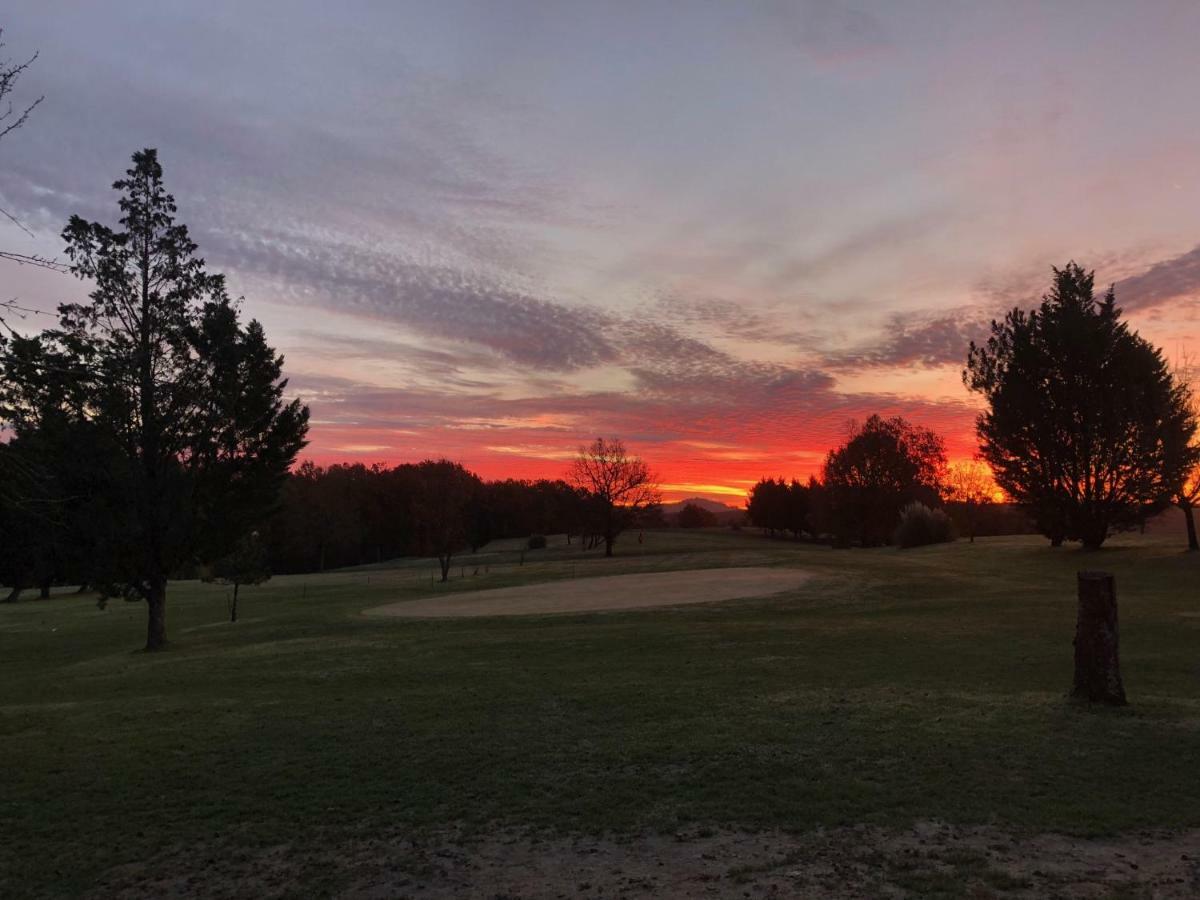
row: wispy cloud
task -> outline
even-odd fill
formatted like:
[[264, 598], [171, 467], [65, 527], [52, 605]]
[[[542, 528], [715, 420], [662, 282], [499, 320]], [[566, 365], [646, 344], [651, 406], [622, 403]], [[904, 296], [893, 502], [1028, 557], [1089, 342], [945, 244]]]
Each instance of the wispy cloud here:
[[1194, 307], [1200, 306], [1200, 244], [1189, 251], [1153, 264], [1142, 273], [1123, 279], [1115, 285], [1119, 304], [1127, 311], [1141, 311], [1158, 307], [1168, 303], [1181, 302]]
[[[5, 141], [0, 200], [39, 233], [37, 251], [53, 255], [68, 215], [115, 219], [112, 183], [138, 147], [158, 146], [182, 214], [205, 254], [287, 353], [292, 385], [314, 408], [314, 456], [407, 459], [446, 453], [501, 474], [552, 474], [582, 438], [617, 433], [656, 456], [671, 484], [711, 487], [812, 471], [852, 418], [898, 413], [945, 432], [954, 447], [969, 453], [974, 402], [949, 375], [994, 316], [1036, 302], [1050, 282], [1049, 264], [1074, 256], [1116, 283], [1120, 305], [1150, 323], [1198, 306], [1200, 247], [1180, 253], [1200, 232], [1193, 129], [1185, 110], [1199, 70], [1190, 40], [1200, 12], [1096, 9], [1077, 45], [1052, 39], [1077, 25], [1070, 10], [1049, 4], [1014, 15], [1002, 6], [964, 5], [952, 11], [829, 0], [733, 5], [628, 4], [619, 16], [592, 4], [472, 6], [467, 16], [439, 4], [337, 8], [317, 3], [209, 3], [201, 10], [140, 0], [49, 16], [36, 0], [17, 0], [6, 8], [6, 36], [42, 53], [29, 85], [48, 97], [29, 126]], [[18, 276], [24, 300], [45, 309], [86, 289], [85, 285]], [[1133, 23], [1144, 41], [1123, 41]]]
[[823, 364], [837, 370], [864, 368], [929, 367], [964, 364], [969, 343], [986, 338], [993, 311], [979, 306], [964, 306], [948, 311], [927, 311], [912, 313], [896, 313], [888, 316], [883, 328], [870, 339], [848, 350], [830, 353], [823, 357]]

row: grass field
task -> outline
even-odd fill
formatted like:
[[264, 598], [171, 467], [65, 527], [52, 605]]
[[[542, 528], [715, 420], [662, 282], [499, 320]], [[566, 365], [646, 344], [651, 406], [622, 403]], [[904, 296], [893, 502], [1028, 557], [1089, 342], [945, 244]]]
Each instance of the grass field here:
[[[226, 623], [225, 587], [173, 583], [167, 608], [171, 650], [143, 654], [144, 605], [114, 601], [101, 611], [90, 598], [67, 594], [0, 607], [0, 896], [104, 894], [169, 871], [201, 872], [285, 853], [292, 875], [269, 890], [312, 897], [353, 887], [354, 872], [327, 864], [328, 852], [387, 836], [453, 832], [466, 840], [521, 829], [550, 841], [556, 836], [798, 831], [854, 825], [900, 828], [929, 821], [1002, 828], [1012, 834], [1112, 835], [1149, 828], [1176, 831], [1200, 827], [1200, 555], [1181, 552], [1178, 540], [1126, 537], [1091, 555], [1029, 538], [1002, 538], [913, 550], [836, 550], [725, 532], [662, 532], [620, 545], [613, 561], [561, 547], [526, 555], [498, 551], [454, 566], [468, 577], [434, 586], [426, 563], [282, 578], [243, 591], [238, 624]], [[787, 565], [814, 573], [801, 588], [776, 597], [646, 611], [432, 621], [362, 617], [361, 610], [406, 597], [590, 575], [751, 565]], [[1076, 569], [1115, 571], [1120, 601], [1122, 664], [1131, 706], [1116, 711], [1068, 704]]]

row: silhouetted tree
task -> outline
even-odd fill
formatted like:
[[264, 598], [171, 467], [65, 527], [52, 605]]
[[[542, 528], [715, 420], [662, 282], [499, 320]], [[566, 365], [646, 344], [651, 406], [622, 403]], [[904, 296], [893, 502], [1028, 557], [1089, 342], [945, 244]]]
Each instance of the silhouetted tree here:
[[573, 535], [583, 541], [590, 528], [592, 503], [589, 493], [582, 487], [561, 480], [551, 483], [555, 486], [551, 489], [553, 504], [569, 545]]
[[785, 526], [795, 539], [799, 539], [805, 531], [812, 531], [812, 525], [810, 521], [811, 491], [811, 486], [799, 482], [793, 479], [787, 487], [785, 503]]
[[[473, 554], [499, 534], [493, 524], [496, 512], [493, 500], [494, 495], [487, 485], [476, 477], [474, 489], [468, 502], [466, 521], [466, 538], [469, 547]], [[527, 507], [532, 500], [531, 491], [526, 483], [519, 483], [523, 485], [519, 493], [522, 505]], [[527, 514], [526, 522], [533, 517]]]
[[1035, 311], [1013, 310], [1000, 322], [993, 322], [991, 336], [983, 347], [971, 344], [963, 382], [986, 399], [988, 407], [976, 420], [982, 454], [1003, 491], [1030, 508], [1040, 528], [1056, 544], [1065, 539], [1079, 540], [1088, 548], [1099, 548], [1110, 533], [1138, 526], [1149, 513], [1162, 508], [1195, 460], [1190, 451], [1171, 449], [1190, 447], [1196, 427], [1184, 386], [1176, 382], [1159, 352], [1123, 322], [1112, 288], [1098, 301], [1094, 294], [1094, 275], [1072, 262], [1054, 272], [1054, 285]]
[[813, 483], [803, 484], [793, 479], [790, 483], [782, 479], [763, 478], [752, 487], [748, 495], [747, 514], [751, 524], [764, 529], [773, 537], [776, 533], [790, 532], [797, 539], [806, 531], [813, 532], [813, 526], [810, 520], [810, 508]]
[[652, 474], [644, 461], [628, 454], [622, 440], [598, 438], [589, 445], [581, 448], [571, 470], [571, 480], [578, 487], [586, 491], [590, 497], [595, 531], [604, 540], [606, 557], [611, 557], [616, 539], [621, 532], [637, 521], [640, 514], [661, 502], [661, 497]]
[[1188, 549], [1192, 551], [1200, 550], [1194, 511], [1196, 506], [1200, 504], [1200, 464], [1187, 472], [1184, 478], [1180, 480], [1173, 494], [1173, 501], [1181, 510], [1184, 516], [1187, 534]]
[[787, 486], [783, 479], [761, 478], [750, 490], [747, 500], [747, 515], [751, 524], [767, 531], [769, 536], [774, 536], [776, 532], [784, 530], [786, 519], [786, 496]]
[[697, 528], [712, 527], [717, 524], [717, 517], [712, 511], [693, 503], [686, 503], [677, 516], [677, 525], [682, 528]]
[[471, 502], [480, 489], [480, 479], [459, 464], [444, 459], [423, 461], [415, 467], [415, 490], [412, 502], [412, 512], [423, 551], [438, 558], [442, 583], [448, 580], [452, 556], [468, 546], [468, 533], [472, 518]]
[[974, 543], [978, 527], [979, 508], [993, 503], [998, 489], [990, 470], [985, 463], [977, 460], [955, 462], [948, 467], [945, 480], [945, 496], [948, 501], [962, 505], [970, 543]]
[[[1176, 435], [1175, 442], [1169, 442], [1166, 448], [1169, 461], [1168, 468], [1175, 473], [1170, 499], [1181, 511], [1184, 517], [1187, 535], [1188, 549], [1192, 551], [1200, 550], [1194, 511], [1200, 500], [1200, 428], [1188, 442], [1180, 444], [1183, 434]], [[1194, 419], [1200, 419], [1200, 380], [1197, 369], [1186, 356], [1175, 371], [1175, 380], [1187, 388], [1187, 402]]]
[[202, 580], [208, 582], [231, 585], [233, 589], [229, 604], [230, 622], [237, 622], [240, 585], [259, 585], [271, 577], [266, 548], [257, 531], [252, 531], [236, 542], [230, 552], [211, 563]]
[[42, 339], [13, 335], [0, 359], [0, 419], [12, 433], [3, 467], [18, 466], [0, 479], [3, 502], [12, 506], [8, 516], [26, 519], [32, 532], [10, 543], [22, 546], [23, 559], [16, 560], [9, 549], [9, 569], [36, 583], [46, 597], [52, 584], [72, 579], [84, 584], [106, 567], [107, 538], [111, 537], [111, 471], [117, 461], [116, 443], [88, 417], [86, 387], [91, 377], [90, 370], [69, 354], [57, 351]]
[[854, 429], [845, 444], [829, 453], [824, 468], [823, 482], [831, 528], [842, 543], [857, 540], [862, 546], [875, 546], [887, 543], [898, 524], [901, 510], [909, 503], [920, 502], [930, 507], [939, 501], [946, 461], [942, 439], [932, 431], [909, 423], [901, 417], [886, 419], [874, 414], [860, 427]]
[[49, 512], [54, 500], [54, 494], [45, 469], [17, 438], [0, 444], [0, 472], [4, 476], [0, 481], [0, 583], [10, 588], [0, 602], [16, 602], [25, 587], [33, 583], [35, 561], [46, 530], [51, 524]]
[[[107, 472], [114, 540], [107, 553], [103, 589], [145, 599], [148, 607], [147, 650], [159, 649], [166, 644], [165, 612], [167, 579], [203, 553], [213, 559], [251, 523], [268, 514], [282, 479], [305, 440], [308, 412], [298, 401], [283, 403], [282, 359], [268, 346], [257, 322], [241, 327], [221, 276], [208, 273], [185, 226], [175, 222], [175, 202], [164, 186], [156, 151], [148, 149], [134, 154], [132, 168], [113, 187], [122, 193], [120, 230], [73, 216], [63, 234], [73, 274], [93, 284], [89, 303], [60, 306], [60, 329], [44, 332], [40, 340], [52, 357], [80, 375], [74, 389], [84, 398], [79, 413], [117, 453]], [[11, 407], [32, 406], [32, 396], [9, 397]], [[36, 393], [37, 381], [25, 387]]]

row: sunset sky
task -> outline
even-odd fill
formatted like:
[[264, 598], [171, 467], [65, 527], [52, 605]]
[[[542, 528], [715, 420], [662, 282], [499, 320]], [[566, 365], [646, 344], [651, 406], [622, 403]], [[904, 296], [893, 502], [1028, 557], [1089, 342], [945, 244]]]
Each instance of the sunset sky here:
[[[1200, 344], [1200, 3], [1171, 3], [452, 3], [74, 3], [9, 1], [0, 17], [8, 58], [40, 52], [16, 100], [46, 96], [26, 127], [0, 141], [0, 204], [35, 233], [0, 223], [0, 249], [60, 256], [58, 234], [71, 212], [115, 222], [115, 194], [109, 188], [137, 148], [157, 146], [181, 214], [208, 260], [285, 355], [292, 388], [312, 406], [311, 457], [321, 462], [454, 458], [487, 477], [559, 477], [579, 443], [599, 435], [622, 437], [660, 473], [668, 499], [700, 494], [733, 502], [761, 475], [808, 476], [854, 418], [896, 413], [943, 433], [953, 458], [972, 455], [974, 403], [959, 381], [968, 341], [1012, 304], [1031, 305], [1050, 282], [1050, 266], [1074, 258], [1111, 283], [1136, 326], [1174, 358]], [[47, 310], [86, 291], [69, 277], [0, 263], [0, 296]]]

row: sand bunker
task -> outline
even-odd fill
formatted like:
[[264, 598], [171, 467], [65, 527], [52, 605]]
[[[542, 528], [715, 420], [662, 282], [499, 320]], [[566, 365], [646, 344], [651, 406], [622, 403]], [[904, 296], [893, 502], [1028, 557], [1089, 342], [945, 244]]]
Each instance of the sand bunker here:
[[807, 573], [794, 569], [749, 567], [645, 573], [573, 579], [530, 585], [449, 594], [394, 603], [366, 610], [366, 615], [430, 618], [544, 614], [636, 609], [701, 603], [770, 595], [794, 589], [810, 577]]

